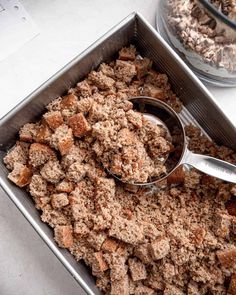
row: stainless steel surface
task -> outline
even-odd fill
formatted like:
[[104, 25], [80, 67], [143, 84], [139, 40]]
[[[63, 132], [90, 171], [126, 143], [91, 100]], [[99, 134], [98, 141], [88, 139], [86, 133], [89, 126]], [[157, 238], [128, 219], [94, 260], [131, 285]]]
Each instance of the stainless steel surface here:
[[206, 133], [213, 139], [234, 149], [236, 148], [236, 131], [234, 127], [224, 115], [211, 95], [196, 77], [175, 53], [148, 23], [138, 13], [133, 13], [126, 18], [80, 55], [73, 60], [60, 71], [30, 95], [21, 103], [18, 105], [0, 121], [0, 155], [1, 159], [0, 168], [0, 184], [7, 193], [11, 199], [63, 264], [88, 294], [101, 294], [95, 286], [95, 281], [90, 272], [84, 264], [76, 262], [72, 255], [68, 251], [58, 248], [53, 239], [52, 230], [40, 220], [40, 214], [35, 208], [32, 200], [25, 191], [15, 186], [7, 180], [7, 174], [8, 172], [2, 161], [7, 149], [13, 145], [17, 137], [17, 133], [19, 129], [24, 123], [37, 120], [41, 115], [46, 104], [59, 95], [65, 93], [67, 89], [85, 76], [92, 68], [96, 68], [102, 61], [107, 61], [113, 59], [120, 48], [125, 45], [132, 43], [136, 45], [141, 55], [149, 57], [154, 61], [154, 65], [162, 72], [167, 73], [175, 91], [183, 101], [185, 107], [181, 115], [181, 119], [186, 123], [193, 122], [201, 126]]
[[[146, 117], [151, 119], [154, 124], [161, 124], [163, 128], [167, 131], [167, 135], [171, 137], [178, 127], [178, 142], [173, 142], [174, 149], [165, 160], [166, 173], [150, 179], [145, 183], [131, 183], [135, 185], [149, 185], [163, 180], [166, 178], [181, 165], [185, 164], [193, 167], [205, 173], [228, 182], [236, 183], [236, 166], [227, 162], [211, 157], [194, 153], [188, 150], [186, 137], [184, 127], [178, 114], [169, 106], [165, 103], [154, 98], [143, 96], [131, 98], [130, 101], [134, 104], [134, 108], [140, 112]], [[176, 157], [175, 149], [181, 151], [181, 156]], [[122, 181], [117, 175], [114, 175], [109, 171], [113, 176]]]
[[205, 173], [228, 182], [236, 183], [236, 166], [227, 162], [211, 157], [203, 155], [193, 153], [187, 149], [186, 150], [186, 151], [182, 161], [183, 164], [187, 164]]

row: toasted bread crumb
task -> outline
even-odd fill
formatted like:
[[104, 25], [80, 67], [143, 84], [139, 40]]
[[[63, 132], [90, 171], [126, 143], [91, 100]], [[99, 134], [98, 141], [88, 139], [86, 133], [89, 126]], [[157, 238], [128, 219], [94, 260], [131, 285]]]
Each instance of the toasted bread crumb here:
[[88, 97], [92, 95], [92, 91], [91, 87], [86, 80], [82, 81], [78, 83], [77, 82], [76, 89], [79, 95], [85, 98], [86, 97]]
[[14, 169], [14, 165], [17, 163], [25, 165], [26, 164], [28, 159], [27, 154], [23, 147], [19, 144], [17, 145], [15, 145], [7, 154], [4, 158], [3, 160], [5, 164], [8, 169], [12, 170]]
[[20, 187], [23, 187], [29, 184], [30, 182], [31, 177], [32, 173], [31, 169], [30, 169], [26, 166], [20, 163], [15, 163], [14, 166], [13, 171], [8, 174], [8, 178], [13, 182]]
[[135, 60], [136, 54], [136, 49], [135, 47], [131, 45], [130, 47], [123, 47], [119, 52], [119, 59], [122, 60], [126, 60], [124, 61], [131, 60], [131, 61]]
[[56, 185], [56, 188], [57, 192], [67, 193], [71, 193], [74, 189], [74, 185], [73, 183], [69, 181], [64, 180], [62, 181]]
[[41, 143], [49, 144], [50, 143], [51, 135], [52, 137], [52, 132], [48, 125], [45, 123], [41, 124], [38, 128], [38, 129], [35, 139], [36, 142]]
[[130, 221], [117, 216], [117, 217], [113, 219], [111, 227], [109, 231], [109, 235], [123, 241], [134, 245], [138, 244], [142, 242], [144, 238], [144, 235], [142, 227], [137, 224], [133, 221]]
[[150, 244], [149, 248], [153, 259], [156, 260], [162, 259], [163, 258], [169, 253], [170, 249], [169, 241], [168, 239], [164, 237], [159, 237], [161, 238], [158, 238]]
[[55, 209], [59, 209], [69, 204], [68, 198], [66, 193], [58, 193], [60, 194], [55, 194], [51, 195], [51, 203], [53, 208]]
[[112, 238], [107, 238], [102, 245], [102, 250], [104, 251], [111, 252], [115, 252], [118, 246], [118, 244], [116, 240]]
[[51, 148], [44, 144], [38, 143], [33, 143], [30, 145], [29, 152], [29, 160], [30, 164], [34, 167], [36, 167], [40, 166], [44, 164], [49, 160], [54, 160], [56, 159], [56, 155], [54, 151]]
[[231, 249], [228, 249], [220, 251], [217, 252], [217, 256], [219, 260], [223, 267], [228, 268], [232, 267], [236, 265], [236, 249], [235, 247]]
[[108, 266], [106, 262], [103, 257], [103, 253], [101, 251], [99, 252], [95, 252], [93, 255], [92, 272], [96, 275], [107, 270], [108, 268]]
[[129, 280], [127, 274], [125, 277], [120, 280], [113, 281], [111, 285], [111, 291], [110, 295], [129, 295]]
[[51, 129], [55, 129], [59, 127], [59, 126], [63, 124], [64, 120], [63, 121], [63, 117], [60, 111], [52, 111], [45, 113], [43, 116], [44, 120], [46, 121], [48, 125]]
[[234, 274], [236, 273], [232, 274], [230, 281], [230, 283], [229, 287], [227, 291], [227, 295], [232, 295], [236, 294], [236, 274]]
[[73, 241], [72, 228], [71, 226], [63, 226], [57, 225], [54, 230], [55, 235], [55, 239], [59, 246], [63, 248], [69, 248], [73, 245]]
[[147, 277], [147, 273], [145, 267], [145, 265], [140, 261], [136, 258], [130, 258], [128, 261], [129, 268], [133, 281], [137, 281], [146, 279]]
[[19, 137], [21, 141], [32, 142], [35, 140], [38, 130], [39, 125], [34, 123], [27, 123], [20, 129], [19, 133]]
[[55, 161], [48, 161], [42, 168], [40, 171], [40, 175], [41, 174], [43, 178], [49, 182], [53, 183], [57, 183], [65, 176], [63, 171], [62, 170], [60, 165], [59, 162]]
[[66, 125], [62, 125], [57, 128], [56, 128], [55, 132], [52, 136], [51, 142], [54, 147], [54, 148], [59, 150], [62, 156], [68, 153], [73, 145], [74, 143], [73, 133], [71, 128], [70, 128]]
[[74, 136], [78, 137], [82, 137], [83, 136], [91, 130], [91, 128], [89, 124], [82, 113], [78, 113], [70, 117], [68, 121], [68, 125], [72, 128]]
[[114, 85], [115, 81], [111, 78], [107, 76], [106, 76], [101, 72], [97, 72], [93, 71], [88, 75], [88, 79], [93, 83], [99, 88], [103, 90], [105, 90], [112, 87]]

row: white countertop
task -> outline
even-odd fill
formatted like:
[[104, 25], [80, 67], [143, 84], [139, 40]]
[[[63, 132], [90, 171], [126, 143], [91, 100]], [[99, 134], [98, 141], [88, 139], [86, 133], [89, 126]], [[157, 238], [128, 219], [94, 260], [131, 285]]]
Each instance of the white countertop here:
[[[36, 37], [13, 54], [0, 63], [0, 89], [1, 97], [0, 118], [41, 84], [119, 21], [133, 11], [139, 11], [153, 26], [155, 22], [156, 0], [150, 0], [95, 0], [66, 0], [22, 0], [21, 2], [40, 28], [41, 34]], [[11, 202], [2, 190], [0, 190], [0, 258], [1, 265], [0, 272], [0, 295], [75, 295], [85, 294], [74, 280], [55, 257]], [[210, 89], [224, 111], [236, 126], [236, 89], [222, 89], [210, 87]]]

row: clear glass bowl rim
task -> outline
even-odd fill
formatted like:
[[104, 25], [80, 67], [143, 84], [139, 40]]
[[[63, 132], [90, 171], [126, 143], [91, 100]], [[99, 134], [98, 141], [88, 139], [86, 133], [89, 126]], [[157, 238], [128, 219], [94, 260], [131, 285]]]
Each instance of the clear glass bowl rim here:
[[236, 31], [236, 22], [235, 22], [230, 19], [224, 14], [217, 9], [214, 5], [209, 2], [209, 0], [198, 0], [206, 9], [216, 17], [218, 18], [227, 25]]

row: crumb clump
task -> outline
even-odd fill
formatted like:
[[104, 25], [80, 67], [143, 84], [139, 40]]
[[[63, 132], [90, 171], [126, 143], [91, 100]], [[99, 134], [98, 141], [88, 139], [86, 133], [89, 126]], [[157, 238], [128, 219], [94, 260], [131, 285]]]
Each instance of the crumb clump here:
[[[56, 99], [47, 106], [47, 113], [38, 123], [29, 123], [22, 127], [19, 134], [20, 140], [7, 154], [4, 161], [9, 171], [9, 179], [20, 187], [24, 187], [31, 195], [37, 208], [41, 213], [41, 219], [52, 227], [56, 241], [60, 247], [68, 249], [74, 256], [77, 261], [83, 260], [90, 268], [100, 290], [106, 295], [135, 294], [171, 294], [236, 294], [236, 250], [236, 186], [219, 180], [196, 171], [179, 169], [164, 183], [148, 188], [126, 185], [114, 181], [100, 164], [99, 158], [104, 152], [105, 146], [97, 142], [112, 139], [105, 144], [113, 145], [113, 135], [122, 146], [128, 139], [131, 143], [138, 135], [146, 145], [154, 138], [160, 136], [160, 132], [150, 124], [144, 128], [143, 118], [132, 110], [132, 105], [127, 99], [131, 94], [140, 95], [146, 90], [145, 85], [150, 84], [164, 94], [160, 98], [177, 110], [181, 109], [181, 103], [171, 90], [167, 76], [159, 73], [150, 67], [151, 62], [138, 58], [134, 46], [120, 50], [120, 61], [128, 63], [113, 62], [107, 65], [103, 64], [98, 69], [102, 74], [92, 73], [89, 78], [79, 82], [66, 96]], [[193, 151], [204, 154], [219, 157], [232, 163], [236, 163], [236, 154], [226, 147], [218, 146], [202, 135], [199, 129], [193, 126], [186, 126], [186, 133], [189, 139], [189, 148]], [[47, 135], [43, 142], [38, 142], [38, 132], [42, 125]], [[153, 141], [149, 151], [154, 156], [158, 155], [159, 151]], [[115, 105], [116, 110], [113, 122], [107, 120]], [[131, 71], [124, 79], [120, 72]], [[164, 144], [160, 149], [166, 149]]]
[[116, 107], [116, 104], [109, 112], [107, 121], [98, 121], [92, 128], [92, 134], [96, 140], [94, 144], [93, 148], [98, 158], [109, 171], [117, 176], [123, 181], [133, 183], [144, 183], [150, 181], [154, 178], [157, 178], [166, 174], [165, 159], [167, 158], [172, 146], [170, 142], [166, 139], [162, 128], [148, 121], [142, 114], [131, 109], [126, 113], [123, 108]]

